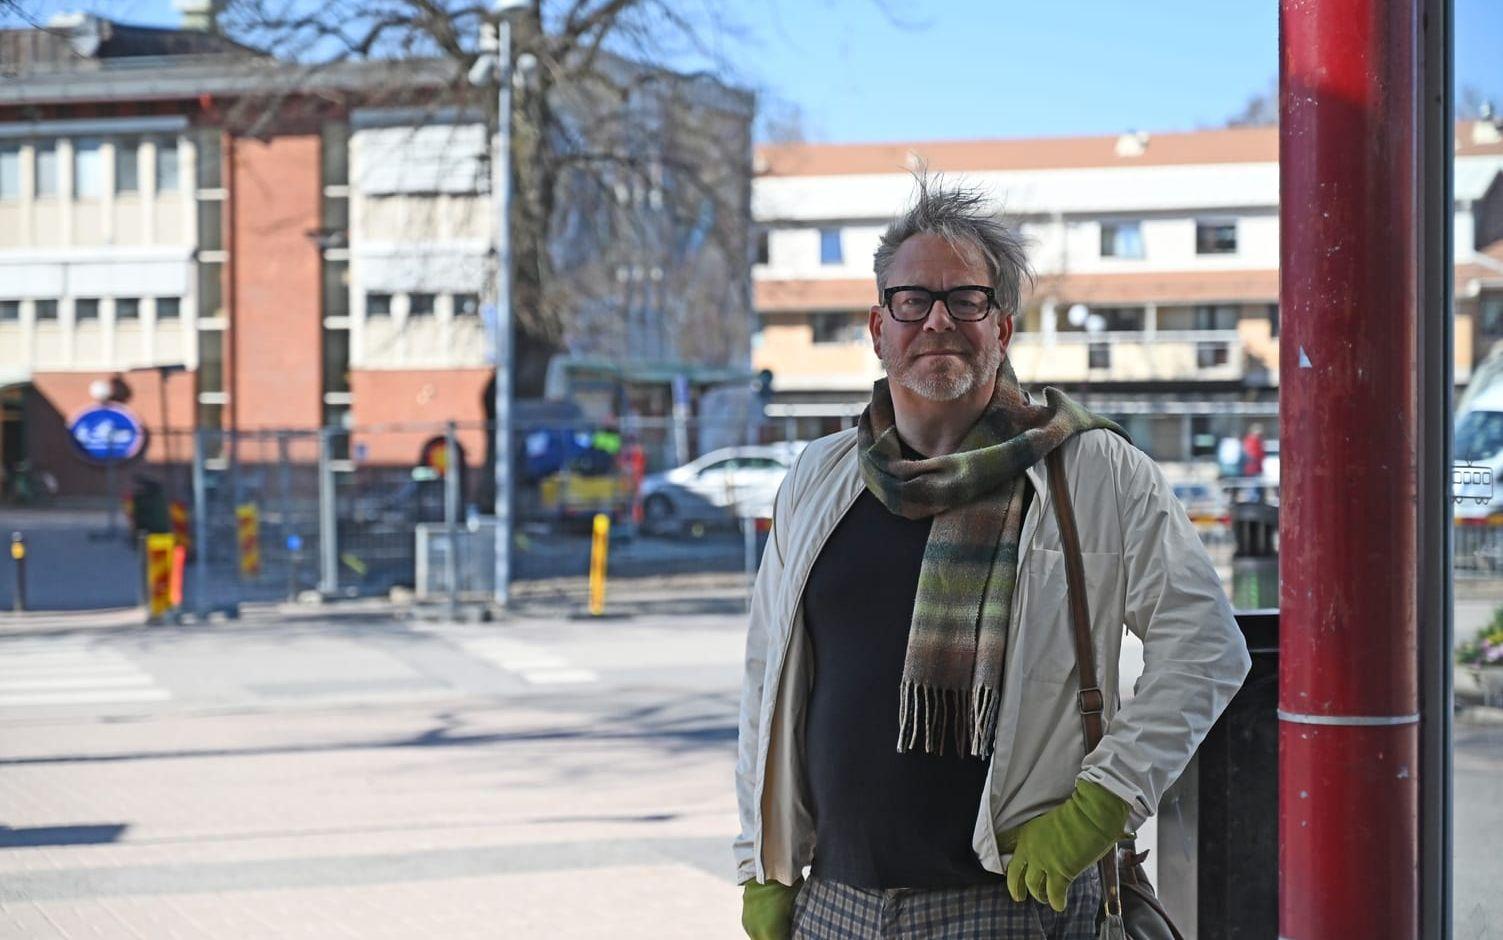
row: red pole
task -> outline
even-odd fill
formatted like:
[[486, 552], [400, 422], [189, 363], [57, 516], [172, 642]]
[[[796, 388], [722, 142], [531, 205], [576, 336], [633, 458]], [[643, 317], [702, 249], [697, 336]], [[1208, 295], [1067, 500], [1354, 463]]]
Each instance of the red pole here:
[[1280, 935], [1295, 940], [1335, 938], [1413, 938], [1418, 933], [1418, 706], [1416, 660], [1416, 477], [1418, 202], [1417, 0], [1281, 0], [1281, 435], [1282, 439], [1280, 725]]

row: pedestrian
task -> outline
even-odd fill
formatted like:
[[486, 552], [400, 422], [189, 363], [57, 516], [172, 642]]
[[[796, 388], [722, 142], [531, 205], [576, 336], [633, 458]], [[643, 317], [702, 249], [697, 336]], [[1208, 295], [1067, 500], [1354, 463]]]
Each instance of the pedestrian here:
[[[1252, 481], [1257, 481], [1262, 477], [1265, 452], [1263, 429], [1261, 423], [1252, 423], [1242, 442], [1243, 461], [1242, 466], [1242, 475]], [[1261, 502], [1263, 494], [1261, 486], [1253, 485], [1248, 488], [1248, 499], [1252, 502]]]
[[[753, 938], [1012, 937], [1094, 938], [1102, 888], [1091, 866], [1151, 813], [1245, 677], [1250, 660], [1215, 570], [1161, 471], [1114, 426], [1051, 388], [1038, 403], [1021, 388], [1006, 355], [1028, 268], [1020, 238], [994, 215], [983, 192], [930, 180], [920, 173], [914, 205], [887, 228], [874, 258], [878, 302], [869, 309], [869, 336], [886, 370], [856, 428], [818, 439], [801, 453], [776, 496], [771, 537], [756, 581], [747, 644], [736, 779], [741, 831], [734, 845], [746, 933]], [[1042, 458], [1060, 449], [1079, 529], [1107, 731], [1099, 747], [1086, 754], [1060, 532], [1054, 517]], [[1124, 625], [1143, 640], [1145, 667], [1131, 703], [1118, 709], [1116, 666]]]

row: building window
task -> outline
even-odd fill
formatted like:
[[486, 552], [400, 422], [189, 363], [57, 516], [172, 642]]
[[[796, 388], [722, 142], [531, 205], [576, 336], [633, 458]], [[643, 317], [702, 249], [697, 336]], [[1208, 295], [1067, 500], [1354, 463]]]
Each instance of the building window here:
[[74, 317], [75, 323], [80, 323], [100, 320], [100, 300], [93, 298], [79, 298], [74, 301]]
[[1101, 256], [1128, 259], [1142, 259], [1144, 255], [1140, 224], [1137, 220], [1125, 222], [1101, 222]]
[[819, 229], [820, 239], [821, 263], [825, 265], [837, 265], [843, 263], [841, 236], [841, 230], [837, 228]]
[[140, 319], [140, 300], [135, 298], [116, 298], [114, 306], [114, 317], [116, 321], [136, 321]]
[[114, 149], [115, 193], [136, 193], [139, 189], [139, 142], [132, 137], [116, 141]]
[[812, 342], [819, 344], [844, 344], [861, 341], [862, 333], [859, 323], [852, 314], [840, 312], [820, 312], [810, 314], [810, 323], [812, 330]]
[[58, 318], [58, 302], [53, 299], [34, 301], [34, 319], [38, 322], [56, 322]]
[[174, 297], [158, 297], [155, 304], [156, 321], [171, 320], [176, 320], [180, 318], [180, 298]]
[[764, 229], [756, 233], [754, 263], [760, 265], [765, 265], [769, 263], [770, 253], [770, 233]]
[[195, 163], [198, 189], [219, 189], [222, 184], [222, 144], [221, 131], [215, 128], [203, 128], [196, 136], [196, 158]]
[[197, 203], [197, 220], [199, 249], [207, 251], [223, 250], [223, 201], [215, 199], [199, 199]]
[[392, 309], [392, 295], [384, 293], [370, 293], [366, 295], [365, 313], [367, 317], [390, 316]]
[[197, 373], [198, 383], [197, 390], [200, 394], [224, 391], [224, 333], [219, 329], [203, 329], [198, 332], [199, 359]]
[[156, 151], [156, 188], [158, 192], [177, 191], [180, 187], [178, 143], [176, 138], [163, 138], [158, 141]]
[[409, 295], [409, 317], [432, 317], [435, 310], [435, 295], [431, 293], [414, 293]]
[[1090, 342], [1088, 346], [1088, 369], [1111, 369], [1111, 347], [1109, 343]]
[[73, 191], [76, 198], [83, 199], [95, 199], [102, 198], [104, 190], [102, 142], [95, 138], [81, 138], [75, 140], [73, 146]]
[[55, 197], [58, 193], [58, 158], [56, 141], [45, 141], [37, 144], [35, 151], [35, 170], [34, 193], [36, 197]]
[[326, 395], [330, 393], [346, 393], [350, 391], [350, 330], [330, 328], [323, 331], [323, 391]]
[[198, 262], [197, 300], [199, 317], [212, 319], [224, 317], [222, 286], [222, 262]]
[[0, 146], [0, 199], [11, 200], [16, 200], [20, 198], [20, 147], [15, 145]]
[[1216, 342], [1202, 342], [1197, 344], [1197, 367], [1203, 369], [1227, 365], [1229, 361], [1229, 344]]
[[20, 318], [20, 302], [16, 300], [0, 300], [0, 323], [8, 323], [19, 322]]
[[456, 294], [452, 296], [453, 315], [457, 317], [471, 317], [478, 316], [480, 304], [478, 294]]
[[1214, 331], [1235, 330], [1237, 326], [1238, 314], [1238, 307], [1226, 305], [1210, 306], [1206, 305], [1194, 307], [1193, 316], [1193, 330]]
[[1102, 319], [1102, 330], [1109, 332], [1141, 332], [1144, 327], [1145, 312], [1143, 308], [1129, 307], [1125, 308], [1105, 307], [1099, 307], [1092, 310], [1093, 315], [1099, 315]]
[[1267, 313], [1270, 329], [1270, 334], [1271, 338], [1278, 338], [1280, 329], [1280, 308], [1278, 303], [1268, 304]]
[[1237, 225], [1235, 221], [1198, 221], [1196, 225], [1196, 253], [1202, 255], [1235, 253], [1237, 249]]
[[326, 318], [347, 318], [349, 314], [349, 276], [348, 261], [324, 259], [322, 268], [323, 294], [322, 316]]

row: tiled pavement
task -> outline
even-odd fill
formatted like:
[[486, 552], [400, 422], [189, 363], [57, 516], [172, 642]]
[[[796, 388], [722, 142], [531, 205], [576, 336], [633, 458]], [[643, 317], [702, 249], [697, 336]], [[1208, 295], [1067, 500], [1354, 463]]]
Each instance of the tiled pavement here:
[[[496, 674], [490, 695], [483, 692], [484, 670], [450, 663], [455, 638], [405, 630], [362, 636], [332, 629], [313, 646], [288, 641], [280, 656], [310, 649], [324, 676], [303, 665], [297, 689], [235, 679], [268, 675], [278, 650], [252, 625], [219, 628], [220, 674], [206, 674], [202, 649], [176, 658], [169, 633], [65, 634], [46, 638], [66, 663], [127, 665], [147, 676], [147, 687], [182, 692], [165, 701], [45, 703], [0, 709], [0, 937], [446, 937], [738, 938], [739, 892], [730, 879], [729, 841], [733, 832], [734, 690], [708, 691], [645, 671], [650, 656], [639, 657], [622, 683], [603, 668], [591, 683], [528, 682], [529, 668], [589, 670], [619, 655], [632, 626], [617, 624], [611, 637], [582, 636], [575, 654], [542, 641], [567, 629], [561, 625], [514, 625], [515, 647], [489, 649]], [[725, 675], [738, 624], [727, 618], [700, 622], [684, 639], [703, 655], [670, 654], [676, 669]], [[408, 668], [428, 684], [396, 695], [353, 695], [353, 680], [327, 672], [343, 660], [359, 673], [377, 669], [389, 687]], [[0, 678], [31, 674], [11, 651], [45, 655], [35, 637], [0, 641]], [[640, 626], [645, 637], [663, 631], [661, 624]], [[334, 693], [316, 695], [322, 680]]]

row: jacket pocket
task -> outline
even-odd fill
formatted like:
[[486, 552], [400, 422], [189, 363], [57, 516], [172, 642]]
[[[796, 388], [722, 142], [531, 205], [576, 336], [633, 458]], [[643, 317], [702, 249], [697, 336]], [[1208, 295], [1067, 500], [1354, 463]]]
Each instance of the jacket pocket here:
[[[1029, 680], [1063, 684], [1076, 682], [1076, 657], [1065, 561], [1063, 551], [1034, 547], [1029, 553], [1021, 573], [1019, 588], [1021, 595], [1020, 620], [1015, 647], [1009, 654], [1023, 657], [1021, 674]], [[1102, 624], [1111, 618], [1120, 619], [1120, 586], [1121, 556], [1116, 553], [1087, 553], [1082, 555], [1098, 674], [1103, 669], [1102, 654], [1103, 647]]]

